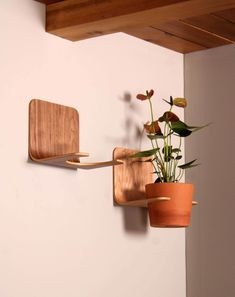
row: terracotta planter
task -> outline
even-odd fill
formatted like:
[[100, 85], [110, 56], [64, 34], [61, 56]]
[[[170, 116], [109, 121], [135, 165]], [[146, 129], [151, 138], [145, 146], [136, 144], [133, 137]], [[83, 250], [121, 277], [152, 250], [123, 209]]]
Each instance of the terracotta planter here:
[[171, 200], [163, 201], [165, 200], [159, 201], [148, 203], [148, 207], [150, 222], [151, 227], [185, 227], [189, 226], [190, 222], [190, 218], [192, 205], [192, 199], [194, 188], [192, 184], [180, 183], [154, 183], [152, 184], [147, 184], [145, 188], [146, 188], [146, 198], [148, 199], [158, 197], [169, 197]]

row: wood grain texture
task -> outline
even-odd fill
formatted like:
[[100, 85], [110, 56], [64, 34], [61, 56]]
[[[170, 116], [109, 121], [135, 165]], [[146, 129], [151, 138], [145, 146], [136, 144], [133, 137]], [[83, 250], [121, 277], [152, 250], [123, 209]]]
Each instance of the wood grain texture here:
[[144, 28], [136, 28], [130, 29], [125, 32], [126, 33], [141, 39], [167, 48], [181, 53], [187, 53], [205, 49], [205, 47], [201, 45], [184, 39], [176, 36], [170, 33], [154, 28], [150, 27], [146, 27]]
[[123, 1], [117, 0], [106, 0], [94, 1], [88, 0], [84, 1], [78, 0], [69, 0], [47, 5], [47, 20], [46, 31], [67, 39], [74, 41], [111, 33], [120, 32], [124, 32], [130, 28], [147, 27], [185, 18], [206, 14], [235, 7], [235, 0], [205, 0], [175, 1], [167, 0], [163, 1], [159, 0], [127, 0]]
[[118, 32], [123, 32], [153, 43], [176, 51], [182, 53], [187, 53], [228, 44], [235, 43], [235, 0], [127, 0], [123, 1], [117, 0], [66, 0], [62, 1], [56, 0], [36, 0], [47, 4], [46, 9], [46, 31], [53, 34], [72, 41], [76, 41]]
[[93, 162], [89, 163], [83, 162], [82, 163], [78, 161], [77, 162], [75, 161], [67, 160], [66, 163], [75, 167], [75, 168], [86, 169], [94, 169], [104, 167], [114, 166], [118, 165], [122, 165], [123, 163], [123, 161], [121, 160], [116, 160], [100, 162]]
[[[55, 157], [41, 158], [34, 158], [29, 152], [30, 159], [35, 162], [38, 163], [55, 166], [66, 167], [66, 168], [77, 169], [77, 165], [76, 167], [72, 162], [80, 162], [80, 158], [83, 157], [88, 157], [89, 155], [88, 153], [78, 152], [79, 153], [75, 153], [60, 155]], [[72, 163], [71, 164], [66, 162], [68, 161], [70, 162]]]
[[184, 40], [185, 41], [188, 41], [195, 44], [205, 48], [211, 48], [220, 46], [228, 44], [232, 43], [231, 42], [218, 36], [216, 36], [205, 31], [190, 25], [182, 22], [183, 21], [173, 21], [171, 22], [166, 22], [166, 23], [155, 26], [158, 29], [182, 39], [182, 44]]
[[217, 12], [216, 11], [213, 15], [217, 16], [226, 20], [235, 24], [235, 8], [233, 9], [225, 10]]
[[79, 168], [82, 169], [91, 169], [103, 167], [119, 165], [123, 163], [121, 160], [114, 160], [102, 162], [82, 163], [80, 161], [80, 157], [86, 157], [90, 155], [87, 153], [79, 152], [79, 116], [77, 110], [73, 108], [41, 100], [35, 99], [30, 102], [29, 109], [29, 153], [30, 159], [38, 163], [75, 169]]
[[154, 202], [158, 202], [167, 201], [171, 199], [168, 197], [157, 197], [155, 198], [146, 199], [138, 200], [137, 200], [122, 202], [117, 203], [122, 206], [130, 206], [139, 207], [143, 207], [147, 208], [150, 203]]
[[203, 15], [198, 17], [188, 18], [183, 20], [184, 23], [192, 25], [196, 28], [202, 29], [207, 32], [209, 32], [216, 35], [221, 37], [231, 42], [235, 42], [235, 24], [230, 22], [215, 15]]
[[34, 159], [40, 159], [51, 158], [79, 152], [79, 116], [77, 110], [73, 108], [41, 100], [34, 99], [30, 102], [29, 109], [29, 155]]
[[[114, 21], [115, 17], [127, 15], [149, 10], [163, 7], [174, 4], [183, 2], [187, 2], [189, 0], [127, 0], [123, 1], [117, 0], [105, 0], [97, 1], [89, 0], [85, 1], [75, 0], [69, 0], [61, 2], [48, 6], [47, 11], [48, 20], [47, 25], [48, 31], [52, 27], [56, 29], [87, 23], [91, 23], [107, 19], [111, 19]], [[56, 19], [58, 21], [52, 21]]]
[[114, 160], [118, 159], [124, 161], [123, 165], [113, 167], [114, 189], [114, 200], [117, 204], [122, 205], [133, 206], [146, 207], [147, 205], [145, 194], [145, 185], [153, 182], [153, 174], [152, 176], [153, 168], [151, 162], [140, 162], [145, 159], [128, 159], [128, 157], [137, 151], [123, 148], [115, 148], [113, 155]]

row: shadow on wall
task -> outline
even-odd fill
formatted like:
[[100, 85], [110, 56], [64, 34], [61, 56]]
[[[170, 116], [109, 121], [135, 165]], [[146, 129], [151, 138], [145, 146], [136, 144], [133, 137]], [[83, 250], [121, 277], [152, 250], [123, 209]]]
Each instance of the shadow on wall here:
[[116, 146], [126, 147], [131, 149], [135, 148], [140, 149], [144, 132], [143, 128], [141, 127], [139, 122], [136, 118], [140, 113], [138, 106], [134, 104], [130, 93], [126, 92], [128, 93], [124, 93], [123, 97], [119, 98], [119, 100], [123, 102], [124, 106], [124, 115], [123, 128], [124, 134], [122, 138], [107, 137], [107, 140], [112, 143], [116, 143]]
[[[123, 128], [124, 132], [124, 136], [122, 138], [114, 139], [110, 140], [118, 144], [118, 145], [130, 148], [138, 147], [140, 150], [144, 131], [139, 125], [139, 121], [135, 120], [136, 116], [139, 114], [139, 110], [137, 106], [133, 103], [132, 98], [130, 93], [125, 93], [119, 100], [123, 102], [125, 111]], [[126, 232], [139, 234], [143, 234], [147, 233], [148, 229], [148, 221], [147, 210], [143, 208], [137, 207], [122, 207], [124, 228]], [[138, 193], [139, 186], [137, 183], [135, 186], [135, 193]], [[144, 194], [141, 192], [139, 196], [134, 198], [139, 199]], [[122, 206], [118, 206], [114, 203], [115, 206], [120, 207]]]
[[148, 229], [148, 221], [147, 210], [143, 208], [137, 207], [122, 207], [123, 214], [124, 226], [125, 230], [130, 233], [144, 234], [147, 233]]
[[124, 102], [126, 115], [125, 114], [124, 130], [126, 134], [125, 135], [122, 140], [122, 144], [125, 145], [130, 146], [137, 143], [138, 145], [139, 150], [141, 146], [141, 142], [143, 135], [144, 131], [142, 127], [141, 129], [138, 122], [137, 124], [135, 120], [134, 121], [135, 115], [136, 114], [138, 114], [138, 109], [136, 105], [132, 103], [132, 98], [130, 93], [125, 93], [123, 97], [124, 98], [119, 99]]

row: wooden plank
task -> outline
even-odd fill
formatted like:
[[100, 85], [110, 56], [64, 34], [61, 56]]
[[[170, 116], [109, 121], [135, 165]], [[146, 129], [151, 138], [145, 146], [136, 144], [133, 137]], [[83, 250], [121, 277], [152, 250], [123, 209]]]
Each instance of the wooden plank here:
[[126, 33], [149, 42], [174, 50], [181, 53], [187, 53], [205, 49], [205, 47], [187, 40], [183, 39], [166, 32], [150, 27], [146, 27], [144, 28], [130, 29], [124, 32]]
[[220, 17], [224, 19], [233, 23], [235, 23], [235, 9], [227, 9], [229, 10], [225, 10], [214, 13], [213, 15]]
[[79, 116], [77, 110], [73, 108], [41, 100], [34, 99], [30, 102], [29, 111], [29, 154], [32, 159], [41, 159], [57, 157], [76, 152], [79, 152]]
[[67, 160], [66, 162], [67, 164], [76, 167], [74, 168], [85, 169], [94, 169], [104, 167], [108, 167], [112, 166], [121, 165], [123, 164], [123, 161], [121, 160], [115, 160], [100, 162], [82, 163], [79, 161], [73, 161]]
[[199, 28], [206, 31], [216, 35], [222, 37], [228, 41], [231, 42], [235, 42], [235, 24], [234, 24], [214, 15], [203, 15], [198, 17], [188, 18], [183, 20], [184, 23], [189, 24], [195, 27], [195, 28]]
[[145, 185], [153, 182], [153, 173], [152, 175], [153, 168], [151, 163], [147, 162], [139, 162], [145, 159], [132, 159], [128, 157], [137, 151], [123, 148], [115, 148], [113, 155], [113, 160], [122, 160], [124, 161], [123, 165], [113, 167], [113, 176], [114, 182], [113, 186], [114, 196], [114, 200], [117, 204], [135, 206], [146, 207], [146, 202], [142, 201], [146, 199], [145, 192]]
[[149, 203], [155, 202], [159, 202], [168, 201], [172, 198], [168, 197], [158, 197], [154, 198], [151, 198], [147, 199], [137, 200], [122, 202], [117, 203], [122, 206], [142, 207], [146, 207], [147, 208]]
[[146, 27], [163, 23], [169, 21], [210, 13], [235, 7], [235, 0], [165, 0], [127, 0], [123, 1], [117, 0], [101, 0], [97, 1], [87, 0], [69, 0], [49, 5], [47, 5], [47, 18], [46, 31], [73, 41], [111, 33], [118, 32], [124, 32], [131, 27]]
[[190, 0], [127, 0], [123, 1], [117, 0], [102, 0], [98, 1], [86, 0], [83, 1], [79, 0], [69, 0], [47, 6], [46, 17], [46, 31], [68, 39], [73, 41], [78, 40], [85, 39], [106, 34], [123, 31], [121, 29], [129, 23], [132, 24], [135, 19], [135, 14], [143, 11], [164, 7], [168, 5], [182, 2], [186, 2]]
[[77, 110], [73, 108], [41, 100], [34, 99], [30, 101], [29, 110], [29, 155], [30, 159], [38, 163], [56, 166], [60, 166], [75, 169], [79, 168], [84, 169], [90, 169], [124, 164], [121, 160], [113, 160], [104, 162], [80, 163], [80, 157], [86, 157], [90, 154], [79, 152], [79, 116]]
[[191, 42], [206, 48], [211, 48], [228, 44], [232, 43], [231, 42], [218, 36], [216, 36], [210, 33], [190, 25], [184, 23], [180, 21], [174, 21], [158, 25], [157, 28], [165, 32], [175, 35], [175, 36]]
[[29, 150], [29, 155], [31, 160], [37, 163], [38, 163], [55, 166], [64, 167], [73, 169], [77, 169], [77, 167], [72, 164], [67, 163], [68, 160], [77, 160], [79, 163], [79, 158], [82, 157], [86, 157], [90, 155], [87, 153], [83, 153], [81, 152], [68, 154], [45, 158], [36, 158], [32, 155], [30, 151]]

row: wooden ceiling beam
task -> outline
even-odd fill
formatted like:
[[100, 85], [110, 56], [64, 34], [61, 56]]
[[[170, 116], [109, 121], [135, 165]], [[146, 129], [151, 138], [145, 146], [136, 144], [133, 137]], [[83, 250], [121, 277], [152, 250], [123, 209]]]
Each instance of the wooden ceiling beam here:
[[206, 49], [206, 47], [200, 45], [192, 42], [188, 40], [178, 37], [175, 35], [152, 27], [146, 27], [144, 28], [140, 28], [136, 29], [134, 28], [130, 29], [127, 33], [138, 38], [140, 38], [144, 40], [164, 47], [181, 53], [187, 53], [196, 51]]
[[183, 21], [184, 23], [195, 27], [196, 28], [198, 28], [215, 35], [215, 36], [219, 36], [225, 40], [229, 42], [234, 43], [235, 41], [235, 24], [220, 17], [215, 15], [202, 15], [202, 16], [184, 19]]
[[218, 16], [222, 18], [235, 24], [235, 8], [233, 9], [226, 10], [224, 11], [216, 12], [214, 15]]
[[128, 32], [130, 28], [147, 27], [167, 22], [211, 13], [235, 7], [235, 0], [158, 0], [105, 0], [66, 0], [56, 3], [47, 5], [46, 20], [46, 31], [64, 38], [74, 41], [116, 32]]
[[202, 29], [186, 23], [185, 24], [183, 20], [178, 21], [168, 22], [161, 25], [156, 26], [156, 29], [158, 29], [171, 34], [178, 37], [191, 42], [202, 46], [206, 48], [211, 48], [229, 44], [233, 43], [224, 38], [216, 35]]

